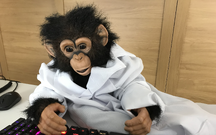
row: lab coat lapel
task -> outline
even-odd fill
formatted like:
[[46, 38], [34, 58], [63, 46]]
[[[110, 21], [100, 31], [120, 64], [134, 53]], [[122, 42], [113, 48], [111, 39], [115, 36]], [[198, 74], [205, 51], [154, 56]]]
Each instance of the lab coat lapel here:
[[[122, 48], [119, 45], [115, 44], [111, 49], [112, 60], [108, 61], [108, 64], [107, 62], [106, 67], [93, 67], [91, 71], [91, 75], [89, 79], [89, 81], [87, 85], [87, 88], [93, 93], [103, 87], [103, 86], [113, 74], [122, 69], [126, 67], [124, 63], [123, 62], [119, 60], [119, 57], [127, 55], [130, 56], [134, 57], [136, 56], [132, 54], [128, 52], [127, 52]], [[115, 90], [114, 88], [113, 92]]]
[[[115, 58], [114, 60], [108, 62], [108, 63], [106, 67], [107, 68], [97, 67], [93, 67], [91, 71], [91, 75], [89, 79], [89, 81], [87, 85], [87, 88], [93, 93], [103, 87], [103, 86], [116, 71], [117, 73], [117, 71], [122, 69], [126, 67], [125, 66], [120, 60], [117, 59], [119, 58]], [[110, 67], [108, 66], [113, 65]]]

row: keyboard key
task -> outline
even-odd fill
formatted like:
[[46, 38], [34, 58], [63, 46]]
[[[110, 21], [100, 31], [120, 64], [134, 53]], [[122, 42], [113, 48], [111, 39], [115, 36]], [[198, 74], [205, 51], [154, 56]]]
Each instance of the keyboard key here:
[[26, 125], [28, 128], [31, 128], [35, 125], [33, 123], [29, 123]]
[[94, 129], [90, 129], [89, 135], [98, 135], [98, 130]]
[[25, 128], [19, 129], [21, 130], [19, 131], [24, 133], [29, 131], [29, 128], [27, 127], [23, 127]]
[[17, 126], [12, 129], [15, 131], [20, 131], [18, 130], [22, 127], [19, 126]]
[[13, 135], [22, 135], [24, 133], [20, 132], [17, 132]]
[[78, 132], [79, 129], [77, 128], [79, 127], [71, 126], [70, 129], [71, 130], [75, 132], [76, 130]]
[[8, 126], [1, 130], [0, 133], [0, 134], [4, 134], [8, 132], [13, 126], [12, 125], [8, 125]]
[[66, 134], [67, 135], [79, 135], [79, 128], [74, 126], [71, 126], [68, 130]]
[[23, 122], [19, 124], [20, 127], [24, 127], [26, 124], [25, 120], [24, 122]]
[[61, 135], [66, 135], [67, 131], [63, 131], [62, 130]]
[[100, 130], [99, 134], [102, 135], [108, 135], [110, 134], [106, 131]]
[[7, 135], [11, 135], [16, 132], [12, 130], [6, 133]]
[[13, 123], [11, 125], [15, 126], [16, 125], [26, 120], [24, 118], [20, 118]]
[[86, 128], [79, 128], [79, 134], [82, 135], [88, 135], [89, 133], [88, 129]]
[[30, 129], [29, 133], [32, 135], [34, 135], [39, 131], [35, 129], [34, 129]]

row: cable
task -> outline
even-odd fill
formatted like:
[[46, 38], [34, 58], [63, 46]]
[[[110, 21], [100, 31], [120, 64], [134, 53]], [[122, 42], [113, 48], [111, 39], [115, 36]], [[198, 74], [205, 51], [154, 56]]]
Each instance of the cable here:
[[13, 91], [14, 93], [15, 91], [16, 90], [18, 86], [18, 82], [16, 80], [15, 83], [16, 81], [16, 86]]
[[2, 76], [3, 80], [7, 80], [6, 79], [3, 75], [0, 75], [1, 78]]
[[[18, 83], [20, 82], [16, 81], [7, 79], [2, 75], [0, 75], [0, 77], [4, 78], [3, 79], [4, 80], [10, 81], [6, 84], [6, 85], [1, 88], [0, 89], [0, 93], [6, 90], [12, 86], [12, 82], [15, 82], [16, 84], [15, 88], [13, 90], [14, 93], [18, 86]], [[1, 78], [0, 81], [1, 80], [2, 80]]]
[[12, 86], [12, 81], [9, 81], [7, 84], [0, 88], [0, 93], [3, 92]]

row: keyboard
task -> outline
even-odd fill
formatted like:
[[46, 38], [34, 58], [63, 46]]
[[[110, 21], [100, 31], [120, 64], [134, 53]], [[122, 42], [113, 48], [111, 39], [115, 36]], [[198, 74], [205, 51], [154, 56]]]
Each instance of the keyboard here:
[[[19, 118], [10, 125], [6, 126], [5, 128], [0, 131], [0, 135], [45, 135], [41, 133], [36, 125], [30, 120], [28, 120], [24, 118]], [[108, 132], [103, 130], [91, 129], [84, 128], [80, 127], [72, 126], [69, 128], [66, 124], [67, 130], [68, 131], [62, 132], [61, 131], [61, 135], [125, 135], [127, 134], [123, 134], [114, 132]]]

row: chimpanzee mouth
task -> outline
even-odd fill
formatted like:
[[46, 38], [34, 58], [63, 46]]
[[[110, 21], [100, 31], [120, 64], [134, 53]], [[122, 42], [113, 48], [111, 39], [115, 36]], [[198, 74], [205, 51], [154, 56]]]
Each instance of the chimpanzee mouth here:
[[79, 73], [83, 73], [89, 69], [90, 68], [86, 68], [86, 69], [78, 71], [77, 69], [78, 74]]

